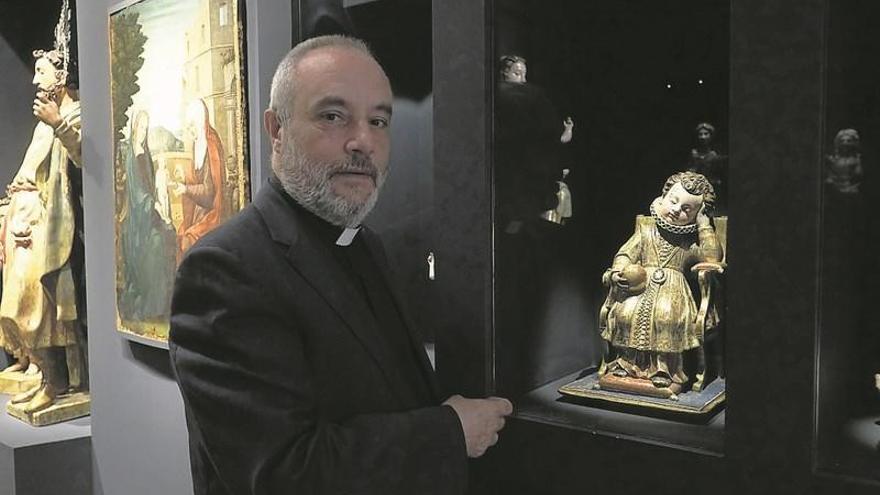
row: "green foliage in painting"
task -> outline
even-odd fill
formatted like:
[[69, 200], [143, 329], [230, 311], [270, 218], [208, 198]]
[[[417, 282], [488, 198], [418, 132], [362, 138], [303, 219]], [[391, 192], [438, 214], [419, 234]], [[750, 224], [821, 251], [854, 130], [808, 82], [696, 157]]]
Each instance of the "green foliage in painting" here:
[[140, 87], [137, 83], [137, 73], [144, 64], [144, 45], [147, 39], [138, 23], [139, 13], [128, 13], [111, 17], [111, 87], [114, 134], [118, 140], [122, 140], [124, 136], [122, 131], [127, 124], [128, 117], [125, 112], [132, 105], [132, 96], [139, 91]]

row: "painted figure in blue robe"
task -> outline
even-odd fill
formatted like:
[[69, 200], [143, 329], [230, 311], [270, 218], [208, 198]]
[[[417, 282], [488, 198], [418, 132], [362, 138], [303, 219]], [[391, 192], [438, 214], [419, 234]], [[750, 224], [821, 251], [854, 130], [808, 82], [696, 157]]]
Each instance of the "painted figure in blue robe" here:
[[149, 114], [140, 110], [132, 121], [129, 147], [125, 158], [127, 214], [123, 220], [121, 245], [124, 281], [119, 297], [119, 316], [128, 320], [148, 320], [168, 318], [170, 311], [170, 299], [175, 267], [175, 230], [167, 216], [159, 213], [168, 207], [158, 200], [167, 195], [167, 191], [156, 191], [156, 170], [149, 146]]

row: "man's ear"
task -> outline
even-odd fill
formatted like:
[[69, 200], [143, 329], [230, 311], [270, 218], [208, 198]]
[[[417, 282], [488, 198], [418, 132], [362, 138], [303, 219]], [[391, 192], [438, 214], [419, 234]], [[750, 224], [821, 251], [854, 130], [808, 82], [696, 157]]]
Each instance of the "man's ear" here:
[[271, 109], [267, 109], [264, 113], [264, 127], [269, 137], [272, 150], [276, 154], [281, 154], [281, 123], [275, 111]]

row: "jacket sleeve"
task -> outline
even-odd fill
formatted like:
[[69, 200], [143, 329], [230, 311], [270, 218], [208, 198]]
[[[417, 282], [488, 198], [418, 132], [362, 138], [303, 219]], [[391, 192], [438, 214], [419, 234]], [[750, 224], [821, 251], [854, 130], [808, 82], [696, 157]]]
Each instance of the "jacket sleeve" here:
[[260, 495], [298, 493], [329, 494], [464, 493], [466, 481], [466, 451], [460, 422], [452, 407], [438, 406], [396, 413], [362, 414], [333, 423], [319, 414], [308, 361], [321, 357], [308, 355], [306, 343], [289, 316], [283, 316], [277, 302], [234, 254], [216, 247], [197, 247], [191, 250], [180, 266], [173, 295], [170, 343], [171, 359], [184, 400], [191, 437], [197, 438], [206, 460], [204, 468], [214, 470], [228, 493], [238, 495]]

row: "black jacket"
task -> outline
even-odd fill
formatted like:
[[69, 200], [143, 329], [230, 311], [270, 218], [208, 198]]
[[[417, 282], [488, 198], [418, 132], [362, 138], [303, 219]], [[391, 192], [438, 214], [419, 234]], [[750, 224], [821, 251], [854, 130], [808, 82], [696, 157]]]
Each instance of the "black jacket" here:
[[[190, 438], [190, 454], [196, 495], [303, 494], [457, 494], [466, 491], [466, 450], [460, 422], [453, 409], [440, 403], [429, 362], [418, 337], [407, 324], [411, 346], [424, 379], [415, 381], [425, 386], [419, 395], [401, 378], [394, 352], [375, 322], [363, 291], [356, 287], [310, 223], [275, 184], [263, 186], [254, 201], [238, 215], [203, 238], [184, 258], [177, 273], [172, 304], [170, 355], [183, 397]], [[363, 240], [385, 274], [384, 256], [374, 235], [362, 229]]]

